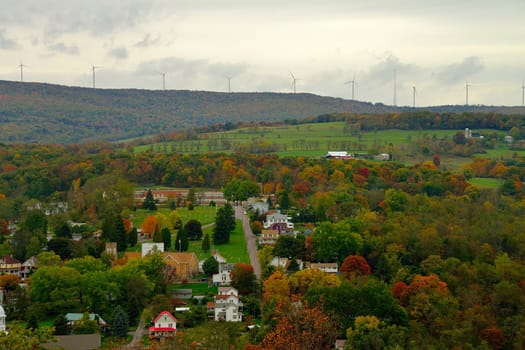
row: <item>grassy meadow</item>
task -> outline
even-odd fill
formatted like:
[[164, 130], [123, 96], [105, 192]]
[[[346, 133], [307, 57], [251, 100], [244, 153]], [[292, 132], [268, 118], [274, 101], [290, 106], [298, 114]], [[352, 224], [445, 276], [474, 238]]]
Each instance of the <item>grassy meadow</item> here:
[[[230, 243], [225, 245], [215, 246], [211, 243], [211, 249], [207, 252], [202, 252], [202, 241], [190, 241], [188, 251], [194, 252], [199, 260], [205, 259], [210, 256], [212, 249], [217, 249], [229, 262], [234, 263], [240, 262], [245, 263], [250, 263], [241, 222], [237, 220], [236, 230], [230, 235]], [[203, 234], [209, 234], [212, 238], [213, 230], [213, 225], [215, 221], [216, 208], [207, 206], [195, 206], [193, 210], [189, 210], [186, 208], [177, 208], [176, 210], [181, 217], [183, 223], [193, 219], [199, 221], [203, 227]], [[131, 219], [134, 227], [140, 227], [146, 217], [157, 213], [142, 209], [137, 209], [132, 215]], [[158, 212], [168, 217], [170, 208], [159, 208]], [[127, 251], [141, 251], [140, 244], [134, 247], [130, 247]], [[172, 230], [172, 245], [171, 250], [173, 250], [176, 234], [175, 230]]]
[[[261, 153], [275, 153], [282, 157], [289, 156], [322, 157], [329, 151], [346, 150], [350, 152], [373, 152], [380, 153], [390, 150], [396, 160], [406, 163], [418, 163], [431, 159], [431, 155], [407, 156], [414, 142], [425, 137], [434, 137], [440, 139], [451, 139], [454, 134], [464, 130], [386, 130], [362, 132], [359, 137], [345, 133], [345, 122], [331, 122], [327, 123], [315, 123], [309, 124], [243, 128], [225, 132], [200, 134], [197, 140], [170, 142], [139, 146], [135, 148], [135, 152], [142, 152], [150, 149], [161, 152], [204, 153], [209, 152], [232, 152], [235, 147], [247, 147], [258, 144], [267, 147], [273, 146], [276, 150]], [[525, 151], [512, 151], [504, 143], [498, 143], [495, 149], [487, 150], [482, 156], [495, 159], [510, 158], [513, 154], [525, 155]], [[469, 162], [471, 158], [448, 156], [442, 155], [442, 168], [447, 169], [458, 169], [464, 164]], [[504, 131], [488, 130], [474, 130], [482, 134], [495, 133], [501, 136], [505, 135]]]

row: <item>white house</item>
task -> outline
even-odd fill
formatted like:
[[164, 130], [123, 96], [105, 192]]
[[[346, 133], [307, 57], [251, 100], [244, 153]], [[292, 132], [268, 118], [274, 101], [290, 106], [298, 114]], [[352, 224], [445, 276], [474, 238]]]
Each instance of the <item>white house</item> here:
[[210, 313], [213, 309], [214, 321], [238, 322], [242, 322], [242, 316], [243, 304], [239, 298], [238, 292], [235, 288], [231, 287], [219, 287], [218, 293], [215, 297], [213, 303], [208, 304], [208, 309]]
[[288, 216], [279, 212], [275, 213], [267, 214], [265, 222], [263, 224], [263, 228], [268, 229], [275, 227], [273, 226], [275, 225], [279, 225], [284, 224], [287, 229], [294, 229], [294, 225], [291, 221], [290, 223], [291, 217]]
[[149, 336], [157, 338], [164, 337], [170, 337], [175, 335], [177, 330], [177, 319], [168, 311], [163, 311], [157, 315], [157, 316], [153, 321], [154, 325], [149, 328]]
[[218, 273], [213, 275], [212, 278], [213, 285], [220, 286], [229, 286], [231, 283], [231, 272], [233, 268], [234, 264], [221, 263], [220, 265], [219, 263], [219, 271]]

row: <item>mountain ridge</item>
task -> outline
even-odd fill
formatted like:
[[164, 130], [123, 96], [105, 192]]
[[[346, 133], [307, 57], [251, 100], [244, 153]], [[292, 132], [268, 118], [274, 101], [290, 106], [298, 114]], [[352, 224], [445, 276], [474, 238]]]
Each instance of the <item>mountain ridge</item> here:
[[[0, 142], [15, 143], [58, 143], [67, 144], [98, 140], [114, 141], [209, 125], [242, 122], [275, 122], [340, 112], [370, 114], [394, 113], [416, 109], [405, 107], [398, 107], [305, 93], [243, 92], [228, 93], [221, 92], [179, 90], [109, 89], [98, 89], [42, 83], [16, 82], [0, 80]], [[438, 106], [417, 108], [439, 112], [441, 107], [452, 111], [505, 111], [510, 114], [524, 113], [525, 109], [512, 107], [460, 106]]]

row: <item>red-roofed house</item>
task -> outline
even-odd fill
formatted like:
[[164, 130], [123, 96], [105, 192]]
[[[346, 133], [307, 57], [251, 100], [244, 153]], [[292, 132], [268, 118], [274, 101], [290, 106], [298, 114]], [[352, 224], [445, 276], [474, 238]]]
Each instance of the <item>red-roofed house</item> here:
[[176, 326], [177, 320], [170, 312], [166, 311], [162, 311], [153, 321], [154, 325], [155, 326], [149, 327], [149, 336], [154, 338], [167, 337], [171, 337], [175, 335], [177, 330]]
[[5, 274], [12, 274], [18, 276], [20, 275], [20, 271], [22, 267], [22, 263], [18, 260], [10, 255], [7, 255], [1, 258], [0, 259], [0, 273]]

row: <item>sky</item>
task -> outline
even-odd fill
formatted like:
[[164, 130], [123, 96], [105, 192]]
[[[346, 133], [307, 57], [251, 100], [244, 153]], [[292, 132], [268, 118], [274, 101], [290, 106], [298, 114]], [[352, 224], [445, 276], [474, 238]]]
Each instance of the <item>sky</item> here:
[[21, 81], [21, 62], [24, 81], [87, 87], [92, 87], [94, 65], [97, 88], [163, 89], [163, 72], [166, 89], [228, 91], [228, 76], [231, 92], [293, 92], [293, 74], [298, 92], [351, 99], [353, 84], [355, 100], [411, 107], [415, 91], [416, 106], [465, 104], [468, 91], [468, 104], [521, 106], [525, 72], [525, 0], [515, 0], [248, 0], [0, 0], [0, 80]]

